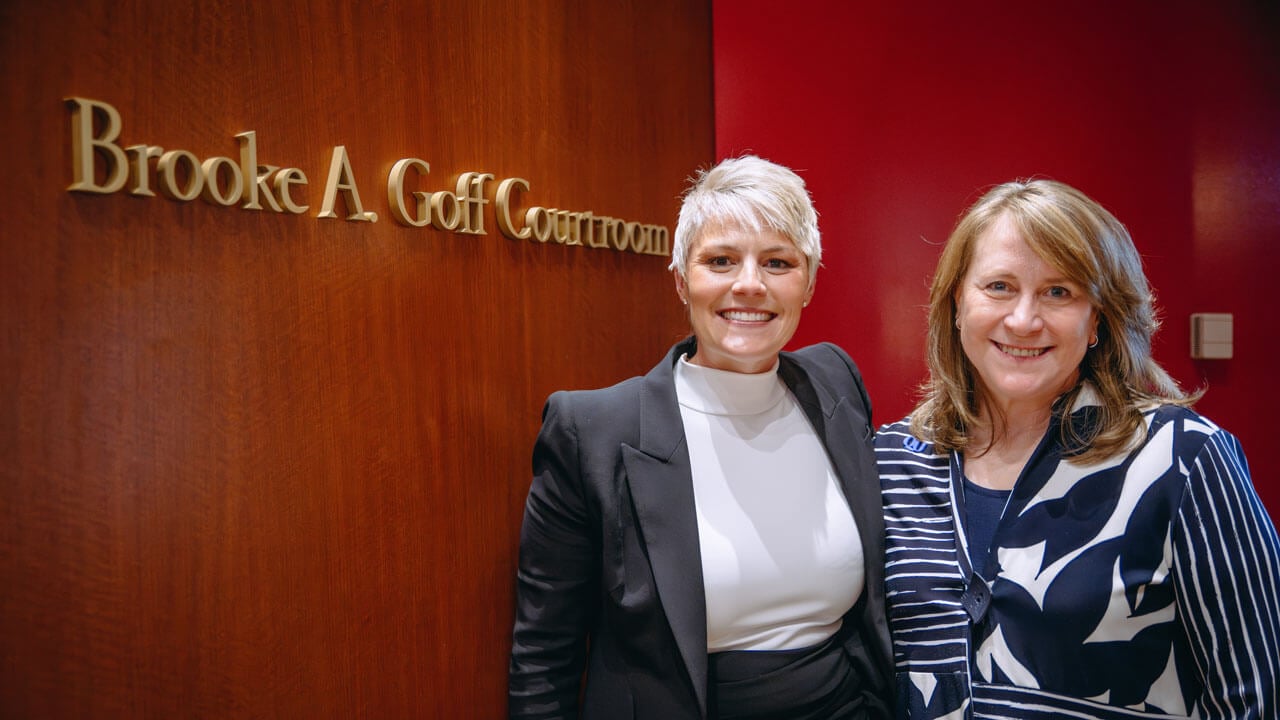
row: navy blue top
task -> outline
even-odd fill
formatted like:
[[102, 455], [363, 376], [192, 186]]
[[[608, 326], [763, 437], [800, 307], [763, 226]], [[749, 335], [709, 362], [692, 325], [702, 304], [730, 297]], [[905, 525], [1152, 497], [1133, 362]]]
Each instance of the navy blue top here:
[[964, 484], [965, 531], [972, 565], [976, 568], [984, 567], [998, 523], [1012, 491], [991, 489], [978, 485], [965, 477]]

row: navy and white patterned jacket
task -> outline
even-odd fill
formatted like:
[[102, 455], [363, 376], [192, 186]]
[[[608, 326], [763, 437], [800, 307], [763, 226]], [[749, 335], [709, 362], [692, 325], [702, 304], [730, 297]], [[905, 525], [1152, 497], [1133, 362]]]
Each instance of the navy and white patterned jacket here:
[[[1233, 436], [1187, 408], [1166, 405], [1146, 412], [1147, 438], [1137, 451], [1084, 467], [1062, 462], [1055, 421], [1019, 478], [1000, 520], [984, 567], [971, 568], [963, 527], [963, 488], [958, 457], [911, 437], [907, 420], [880, 428], [876, 446], [886, 520], [887, 593], [897, 672], [899, 717], [936, 720], [985, 719], [1279, 718], [1280, 710], [1280, 540], [1254, 490], [1241, 446]], [[1070, 422], [1088, 422], [1097, 405], [1088, 387], [1074, 406]]]

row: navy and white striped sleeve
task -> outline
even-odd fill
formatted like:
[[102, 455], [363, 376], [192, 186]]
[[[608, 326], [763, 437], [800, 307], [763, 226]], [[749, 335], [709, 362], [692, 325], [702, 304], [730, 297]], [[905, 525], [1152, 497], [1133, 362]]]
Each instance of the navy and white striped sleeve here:
[[1179, 611], [1203, 681], [1204, 693], [1197, 703], [1201, 719], [1280, 718], [1280, 542], [1273, 524], [1255, 492], [1242, 448], [1234, 437], [1221, 429], [1212, 432], [1187, 471], [1189, 482], [1179, 508], [1176, 528], [1173, 534], [1173, 566], [1177, 581]]

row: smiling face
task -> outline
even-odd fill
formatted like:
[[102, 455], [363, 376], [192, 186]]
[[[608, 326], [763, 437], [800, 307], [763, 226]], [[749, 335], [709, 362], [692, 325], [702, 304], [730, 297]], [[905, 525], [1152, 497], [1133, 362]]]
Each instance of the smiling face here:
[[691, 245], [685, 278], [673, 270], [677, 291], [688, 303], [691, 323], [697, 342], [697, 351], [691, 362], [698, 365], [744, 373], [757, 373], [769, 370], [797, 328], [802, 310], [814, 293], [809, 281], [806, 258], [787, 237], [773, 230], [754, 231], [733, 225], [707, 227]]
[[1057, 397], [1075, 384], [1088, 345], [1096, 338], [1097, 316], [1082, 287], [1037, 255], [1008, 216], [1001, 217], [975, 240], [972, 260], [956, 294], [960, 342], [978, 377], [983, 406], [1001, 408], [1007, 415], [1020, 410], [1038, 412], [1048, 409]]

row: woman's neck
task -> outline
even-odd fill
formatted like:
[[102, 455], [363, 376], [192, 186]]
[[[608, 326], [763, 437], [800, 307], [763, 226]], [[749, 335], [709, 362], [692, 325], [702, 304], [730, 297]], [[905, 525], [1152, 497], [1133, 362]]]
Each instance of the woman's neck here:
[[995, 409], [988, 407], [980, 414], [980, 424], [970, 432], [970, 450], [965, 451], [965, 475], [970, 481], [987, 488], [1005, 490], [1013, 488], [1024, 467], [1046, 432], [1052, 415], [1052, 407], [1046, 407], [1020, 411], [1015, 408]]

